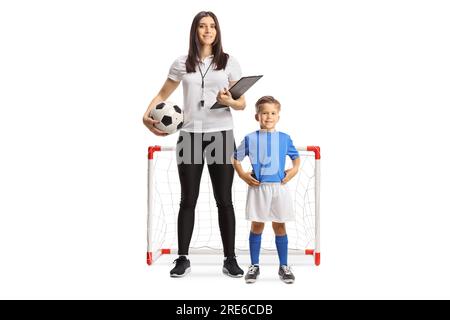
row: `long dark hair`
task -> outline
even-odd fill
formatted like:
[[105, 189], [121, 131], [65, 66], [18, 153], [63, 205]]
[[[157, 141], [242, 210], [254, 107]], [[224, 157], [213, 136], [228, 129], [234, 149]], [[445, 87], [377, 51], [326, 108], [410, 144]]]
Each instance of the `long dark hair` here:
[[216, 37], [213, 43], [213, 64], [215, 64], [215, 70], [225, 69], [228, 61], [229, 55], [223, 52], [220, 27], [218, 20], [216, 16], [213, 12], [207, 11], [201, 11], [193, 19], [190, 31], [189, 51], [188, 56], [186, 62], [186, 71], [189, 73], [196, 72], [196, 67], [200, 61], [200, 48], [201, 46], [197, 34], [197, 30], [201, 19], [205, 17], [210, 17], [214, 20], [215, 24], [216, 33]]

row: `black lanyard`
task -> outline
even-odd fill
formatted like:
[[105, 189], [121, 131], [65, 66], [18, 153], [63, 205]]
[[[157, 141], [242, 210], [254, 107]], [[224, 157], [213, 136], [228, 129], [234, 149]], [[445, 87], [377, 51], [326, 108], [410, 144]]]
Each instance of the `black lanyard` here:
[[204, 81], [205, 77], [209, 70], [211, 66], [213, 61], [212, 60], [208, 67], [205, 73], [203, 74], [199, 64], [198, 68], [201, 75], [202, 81], [201, 88], [202, 90], [201, 99], [200, 103], [203, 108], [204, 106]]

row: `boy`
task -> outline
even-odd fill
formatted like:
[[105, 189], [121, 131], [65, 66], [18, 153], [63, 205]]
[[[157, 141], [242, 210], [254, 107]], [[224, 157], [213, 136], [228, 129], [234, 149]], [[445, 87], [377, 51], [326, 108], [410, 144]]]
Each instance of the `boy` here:
[[[246, 218], [252, 222], [249, 240], [251, 260], [251, 265], [245, 277], [246, 283], [254, 283], [260, 274], [259, 261], [262, 234], [265, 222], [271, 221], [276, 237], [276, 245], [280, 263], [278, 275], [284, 283], [293, 283], [296, 279], [287, 263], [288, 247], [288, 240], [285, 226], [285, 222], [295, 220], [293, 205], [288, 188], [285, 184], [297, 174], [300, 163], [299, 153], [294, 146], [289, 135], [275, 130], [275, 126], [279, 120], [280, 104], [273, 96], [264, 96], [255, 103], [256, 111], [255, 119], [259, 122], [260, 130], [247, 135], [236, 151], [232, 159], [234, 167], [239, 176], [249, 185], [247, 197], [246, 212]], [[245, 172], [240, 163], [245, 157], [249, 157], [253, 170], [252, 172]], [[291, 169], [284, 171], [285, 167], [286, 155], [291, 158], [293, 165]]]

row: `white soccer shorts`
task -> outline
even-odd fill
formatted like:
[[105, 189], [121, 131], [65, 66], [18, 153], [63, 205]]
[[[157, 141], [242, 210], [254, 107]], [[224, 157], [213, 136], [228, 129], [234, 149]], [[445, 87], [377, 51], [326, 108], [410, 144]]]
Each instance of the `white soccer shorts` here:
[[279, 183], [261, 183], [261, 186], [249, 186], [248, 189], [246, 207], [246, 219], [251, 221], [262, 222], [266, 222], [270, 221], [282, 223], [295, 220], [293, 202], [287, 185], [283, 185]]

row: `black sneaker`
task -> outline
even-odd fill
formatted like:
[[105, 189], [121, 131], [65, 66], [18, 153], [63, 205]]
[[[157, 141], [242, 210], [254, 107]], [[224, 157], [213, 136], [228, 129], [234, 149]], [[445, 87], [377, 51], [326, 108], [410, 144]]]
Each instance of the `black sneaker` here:
[[182, 277], [186, 275], [190, 272], [190, 261], [184, 256], [180, 256], [180, 257], [175, 260], [174, 259], [175, 266], [170, 272], [170, 276], [173, 277]]
[[243, 276], [244, 272], [239, 266], [237, 262], [235, 257], [231, 258], [232, 257], [229, 257], [224, 260], [223, 271], [223, 273], [231, 277], [233, 277], [238, 278]]
[[294, 283], [295, 279], [295, 277], [292, 272], [289, 266], [283, 265], [279, 267], [279, 272], [278, 272], [280, 279], [284, 282], [289, 284]]
[[245, 274], [245, 279], [246, 283], [255, 283], [260, 273], [260, 269], [258, 265], [251, 265], [246, 275]]

